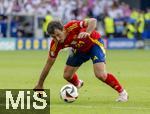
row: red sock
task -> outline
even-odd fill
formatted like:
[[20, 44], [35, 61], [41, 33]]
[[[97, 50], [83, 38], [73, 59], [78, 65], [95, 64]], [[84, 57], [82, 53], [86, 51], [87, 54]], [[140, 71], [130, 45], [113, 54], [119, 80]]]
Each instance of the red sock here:
[[78, 86], [79, 80], [77, 74], [76, 73], [74, 74], [73, 75], [72, 79], [68, 80], [66, 80], [76, 86]]
[[111, 74], [109, 73], [108, 72], [106, 80], [104, 82], [113, 88], [119, 93], [123, 91], [123, 89], [121, 85], [117, 79], [115, 78], [116, 77]]

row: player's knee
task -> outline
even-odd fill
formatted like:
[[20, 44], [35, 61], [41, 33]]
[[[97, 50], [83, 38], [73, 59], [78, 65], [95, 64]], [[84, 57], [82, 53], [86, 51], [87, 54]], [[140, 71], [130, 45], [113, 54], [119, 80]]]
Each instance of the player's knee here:
[[70, 80], [72, 75], [68, 74], [69, 73], [64, 73], [64, 76], [63, 74], [64, 79], [69, 80]]
[[105, 81], [107, 77], [107, 74], [103, 72], [98, 72], [100, 73], [96, 73], [95, 76], [99, 79], [103, 81]]

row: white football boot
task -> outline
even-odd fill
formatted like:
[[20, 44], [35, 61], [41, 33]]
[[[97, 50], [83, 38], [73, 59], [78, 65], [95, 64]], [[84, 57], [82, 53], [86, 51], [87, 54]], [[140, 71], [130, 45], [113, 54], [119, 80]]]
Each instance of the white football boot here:
[[128, 94], [125, 89], [120, 93], [119, 92], [119, 97], [115, 100], [118, 102], [127, 102], [128, 100]]
[[79, 90], [84, 84], [83, 80], [79, 80], [79, 82], [77, 86], [76, 86]]

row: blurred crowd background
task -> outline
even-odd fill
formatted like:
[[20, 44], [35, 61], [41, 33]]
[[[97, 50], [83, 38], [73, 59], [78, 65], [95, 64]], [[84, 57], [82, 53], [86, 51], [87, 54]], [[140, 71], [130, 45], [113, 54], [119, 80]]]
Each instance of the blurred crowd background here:
[[46, 32], [46, 29], [49, 22], [56, 19], [62, 20], [64, 24], [72, 19], [76, 19], [81, 20], [87, 18], [93, 17], [97, 19], [98, 23], [97, 30], [101, 33], [103, 37], [108, 39], [115, 38], [125, 38], [141, 40], [146, 39], [150, 39], [150, 2], [147, 2], [147, 6], [142, 8], [132, 6], [132, 4], [135, 0], [130, 3], [129, 0], [0, 0], [0, 37], [6, 37], [29, 38], [47, 38], [49, 37]]

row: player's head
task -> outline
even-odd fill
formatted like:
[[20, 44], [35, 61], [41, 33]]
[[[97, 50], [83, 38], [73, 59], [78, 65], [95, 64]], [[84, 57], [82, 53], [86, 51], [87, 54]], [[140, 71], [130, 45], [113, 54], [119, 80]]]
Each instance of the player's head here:
[[51, 21], [48, 25], [47, 31], [49, 35], [50, 35], [56, 40], [62, 43], [63, 41], [64, 43], [65, 37], [66, 39], [65, 35], [63, 31], [63, 26], [60, 21]]

